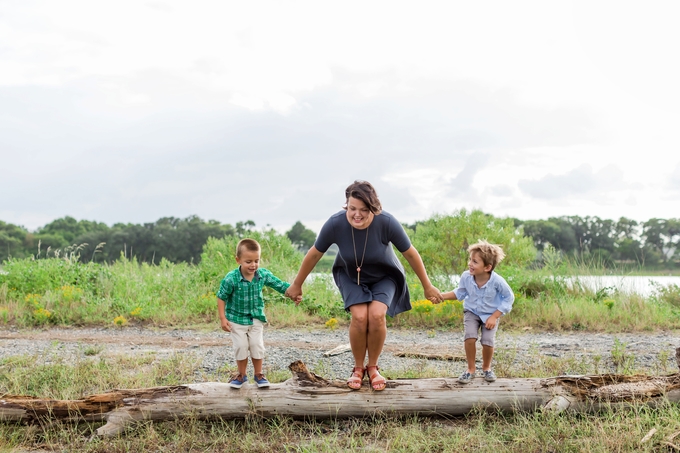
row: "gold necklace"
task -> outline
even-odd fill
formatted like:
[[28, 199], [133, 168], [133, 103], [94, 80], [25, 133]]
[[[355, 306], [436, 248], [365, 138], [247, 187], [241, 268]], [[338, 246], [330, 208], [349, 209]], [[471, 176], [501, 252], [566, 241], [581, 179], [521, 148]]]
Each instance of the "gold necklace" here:
[[352, 225], [351, 228], [353, 245], [355, 261], [355, 265], [357, 266], [357, 285], [361, 284], [360, 283], [360, 277], [361, 267], [364, 261], [367, 242], [370, 225], [366, 228], [366, 235], [364, 247], [362, 255], [361, 263], [360, 264], [357, 262], [357, 258], [355, 242], [354, 233], [354, 228]]

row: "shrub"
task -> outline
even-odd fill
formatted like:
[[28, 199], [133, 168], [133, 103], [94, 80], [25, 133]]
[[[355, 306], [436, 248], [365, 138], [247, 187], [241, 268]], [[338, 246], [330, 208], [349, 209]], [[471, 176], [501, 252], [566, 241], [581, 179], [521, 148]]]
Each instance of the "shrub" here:
[[75, 260], [54, 257], [36, 260], [32, 258], [18, 259], [10, 259], [4, 262], [3, 269], [7, 272], [0, 274], [0, 287], [4, 283], [20, 297], [31, 293], [43, 294], [49, 290], [65, 287], [75, 287], [95, 293], [100, 289], [100, 280], [108, 275], [106, 268], [94, 263], [83, 264]]
[[[501, 266], [511, 266], [524, 267], [535, 259], [536, 251], [531, 238], [523, 235], [522, 230], [515, 227], [512, 219], [500, 219], [476, 210], [469, 212], [463, 209], [451, 215], [442, 215], [436, 214], [424, 221], [416, 224], [414, 230], [407, 230], [414, 246], [419, 252], [430, 274], [458, 275], [466, 268], [469, 255], [467, 250], [470, 245], [482, 240], [501, 245], [507, 256]], [[406, 269], [410, 271], [408, 264], [404, 262]]]
[[463, 310], [463, 302], [456, 300], [447, 300], [435, 305], [430, 300], [424, 299], [412, 302], [412, 310], [400, 314], [393, 320], [393, 324], [412, 327], [422, 327], [453, 326], [458, 327], [462, 326]]
[[652, 299], [657, 302], [665, 303], [677, 308], [680, 308], [680, 286], [676, 284], [672, 284], [667, 286], [664, 286], [656, 282], [651, 282], [654, 287], [654, 293]]

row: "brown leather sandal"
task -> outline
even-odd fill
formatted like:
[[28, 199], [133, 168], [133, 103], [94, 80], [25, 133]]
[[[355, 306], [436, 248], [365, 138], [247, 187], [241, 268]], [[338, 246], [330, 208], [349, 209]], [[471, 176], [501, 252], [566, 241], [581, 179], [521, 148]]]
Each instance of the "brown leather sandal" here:
[[347, 386], [353, 390], [357, 390], [361, 388], [366, 369], [359, 367], [354, 367], [352, 371], [352, 375], [350, 377], [347, 381]]
[[[368, 376], [369, 382], [371, 386], [374, 391], [383, 391], [386, 387], [386, 380], [379, 372], [379, 368], [376, 364], [376, 366], [366, 366], [366, 372]], [[375, 371], [371, 374], [372, 369]]]

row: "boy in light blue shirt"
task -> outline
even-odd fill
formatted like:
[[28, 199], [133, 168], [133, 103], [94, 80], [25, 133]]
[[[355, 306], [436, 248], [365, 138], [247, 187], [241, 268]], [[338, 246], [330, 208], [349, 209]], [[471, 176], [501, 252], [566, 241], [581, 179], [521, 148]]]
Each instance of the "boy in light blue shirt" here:
[[505, 279], [493, 271], [498, 264], [505, 256], [501, 247], [484, 241], [471, 245], [468, 249], [470, 256], [467, 269], [461, 276], [458, 289], [442, 294], [444, 300], [463, 300], [465, 338], [464, 342], [467, 364], [467, 370], [458, 378], [458, 382], [466, 384], [475, 378], [476, 342], [481, 328], [482, 360], [482, 370], [484, 379], [489, 383], [497, 380], [491, 366], [493, 356], [495, 335], [498, 328], [500, 317], [511, 311], [514, 300], [514, 294]]

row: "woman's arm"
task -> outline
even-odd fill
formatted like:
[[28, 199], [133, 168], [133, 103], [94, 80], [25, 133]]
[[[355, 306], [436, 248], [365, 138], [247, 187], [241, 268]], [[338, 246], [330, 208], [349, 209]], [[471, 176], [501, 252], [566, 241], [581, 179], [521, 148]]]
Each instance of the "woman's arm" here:
[[312, 246], [305, 256], [298, 272], [293, 282], [287, 290], [286, 289], [285, 295], [296, 301], [296, 306], [300, 302], [302, 294], [302, 286], [307, 277], [324, 254]]
[[418, 277], [423, 286], [425, 298], [426, 298], [434, 302], [442, 302], [442, 296], [439, 290], [433, 286], [429, 279], [422, 259], [415, 247], [411, 246], [409, 249], [402, 253], [402, 254]]

